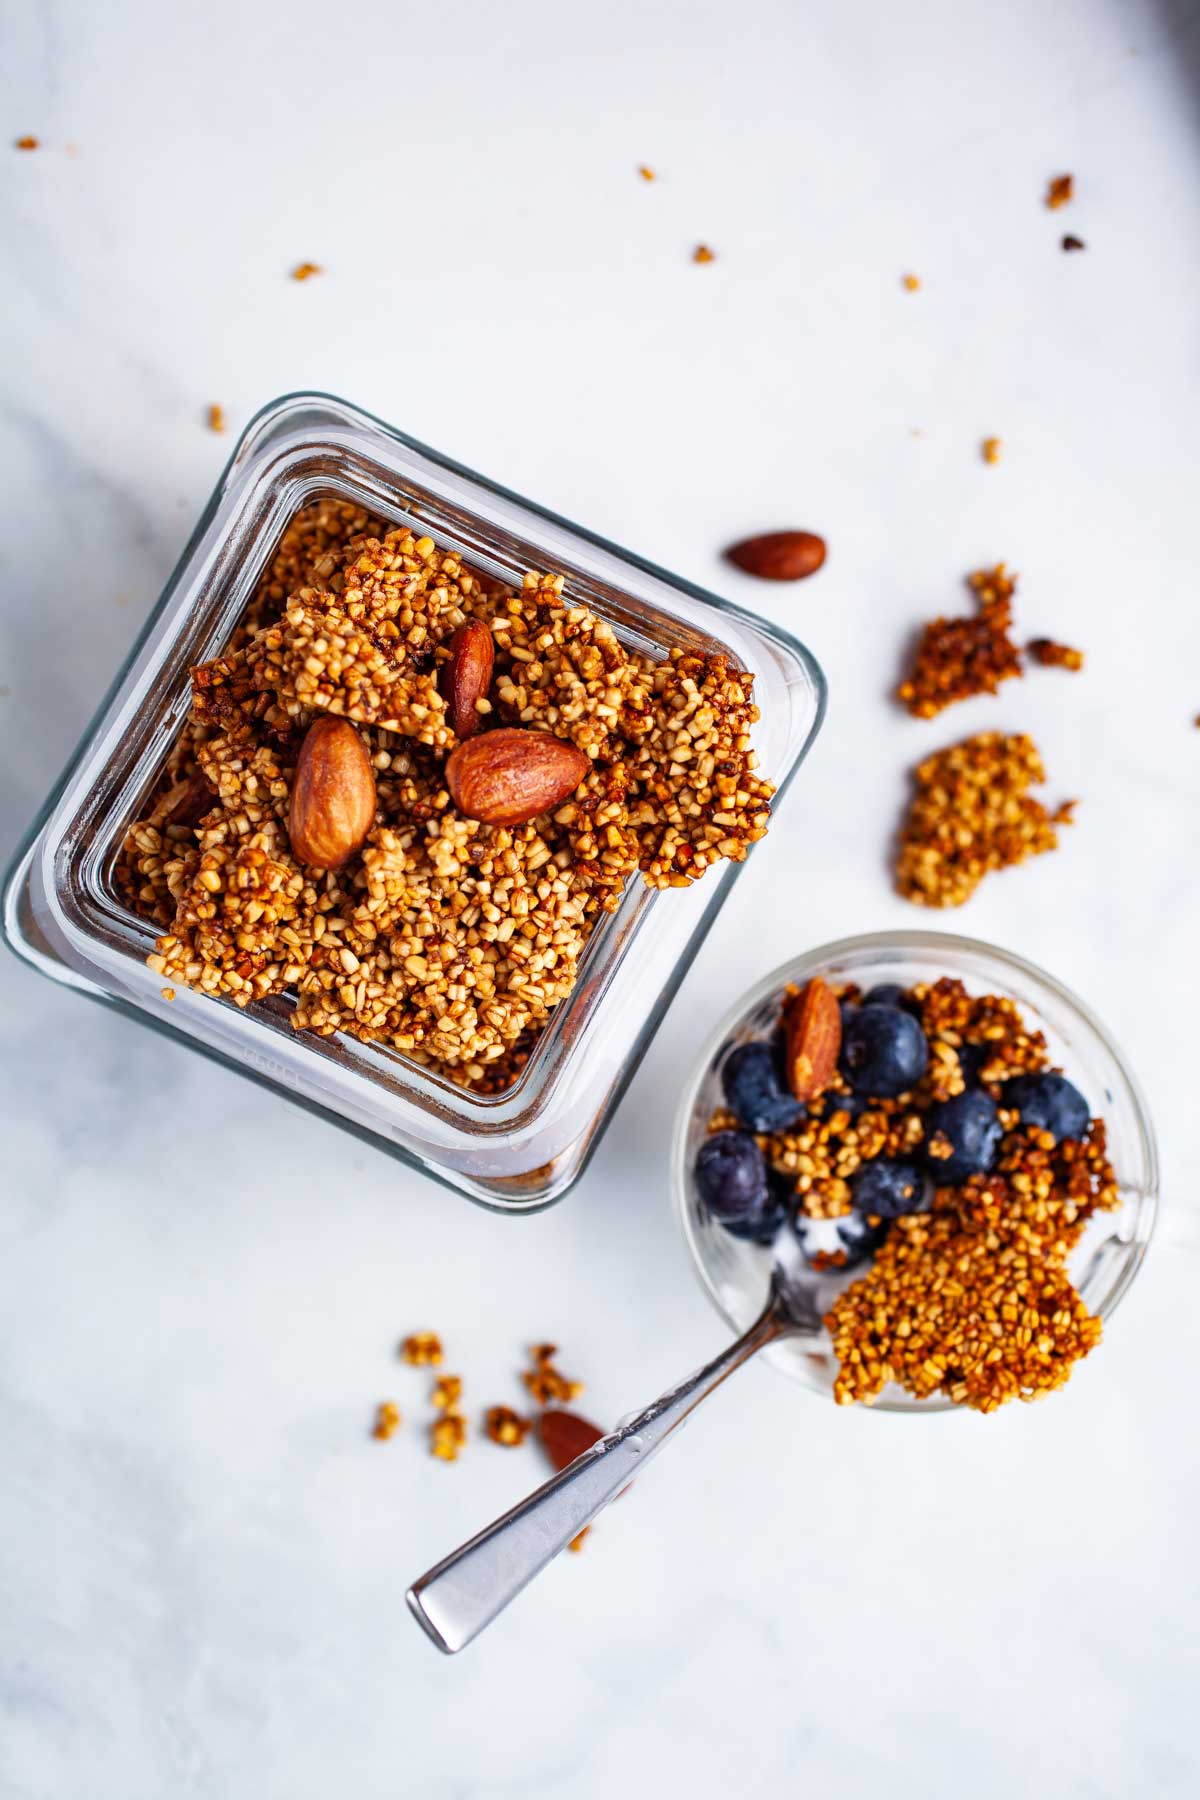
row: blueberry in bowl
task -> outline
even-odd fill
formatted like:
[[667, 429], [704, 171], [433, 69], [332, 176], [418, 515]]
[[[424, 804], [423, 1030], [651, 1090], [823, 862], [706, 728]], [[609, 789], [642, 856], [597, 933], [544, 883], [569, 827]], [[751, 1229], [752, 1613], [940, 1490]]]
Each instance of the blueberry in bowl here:
[[834, 1220], [816, 1219], [802, 1212], [796, 1213], [791, 1222], [805, 1261], [816, 1274], [840, 1273], [860, 1268], [871, 1259], [887, 1235], [890, 1221], [868, 1219], [858, 1210]]
[[991, 1171], [1004, 1133], [996, 1103], [983, 1088], [968, 1088], [961, 1093], [932, 1106], [927, 1117], [924, 1155], [926, 1166], [937, 1185], [960, 1184], [972, 1175]]
[[695, 1176], [697, 1188], [713, 1218], [730, 1231], [755, 1238], [766, 1228], [777, 1205], [777, 1196], [769, 1179], [766, 1161], [754, 1137], [742, 1131], [729, 1129], [715, 1132], [704, 1141], [696, 1157]]
[[786, 1132], [804, 1117], [804, 1106], [786, 1089], [778, 1045], [769, 1042], [752, 1041], [734, 1048], [722, 1066], [722, 1084], [726, 1101], [743, 1126], [755, 1133]]
[[928, 1067], [928, 1046], [924, 1032], [912, 1013], [890, 1004], [871, 1003], [858, 1006], [844, 1021], [840, 1068], [853, 1091], [877, 1098], [892, 1098], [912, 1090]]
[[1082, 1094], [1063, 1074], [1051, 1071], [1016, 1076], [1002, 1085], [1002, 1105], [1017, 1110], [1021, 1124], [1049, 1132], [1057, 1142], [1082, 1139], [1089, 1125], [1090, 1109]]
[[928, 1203], [927, 1183], [924, 1176], [912, 1162], [891, 1158], [879, 1157], [863, 1163], [850, 1179], [850, 1187], [855, 1207], [860, 1214], [871, 1215], [887, 1220], [924, 1210]]

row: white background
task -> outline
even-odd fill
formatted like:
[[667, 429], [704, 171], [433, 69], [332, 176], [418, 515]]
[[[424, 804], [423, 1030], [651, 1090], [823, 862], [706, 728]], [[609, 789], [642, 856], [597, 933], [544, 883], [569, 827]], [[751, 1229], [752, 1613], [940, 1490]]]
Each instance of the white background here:
[[[239, 428], [262, 401], [297, 386], [339, 392], [503, 482], [773, 617], [808, 640], [832, 683], [828, 728], [677, 1000], [582, 1186], [552, 1213], [524, 1222], [494, 1218], [192, 1055], [1, 962], [5, 1193], [0, 1208], [0, 1790], [7, 1800], [589, 1799], [593, 1796], [1181, 1796], [1197, 1792], [1197, 1261], [1162, 1239], [1094, 1360], [1047, 1407], [919, 1421], [832, 1408], [763, 1367], [743, 1372], [620, 1507], [462, 1659], [442, 1661], [404, 1613], [405, 1583], [541, 1476], [536, 1456], [479, 1445], [455, 1468], [424, 1455], [425, 1379], [393, 1359], [404, 1331], [437, 1327], [476, 1407], [511, 1399], [525, 1341], [555, 1337], [601, 1422], [645, 1400], [718, 1347], [723, 1329], [694, 1282], [666, 1204], [668, 1122], [696, 1040], [749, 982], [793, 952], [845, 932], [927, 922], [890, 892], [886, 853], [915, 759], [984, 726], [1031, 730], [1080, 820], [1057, 855], [996, 878], [947, 926], [994, 939], [1048, 966], [1098, 1008], [1147, 1086], [1163, 1144], [1169, 1215], [1195, 1197], [1200, 636], [1195, 538], [1200, 31], [1196, 5], [1108, 0], [550, 4], [9, 4], [0, 49], [4, 335], [0, 747], [5, 852], [43, 799], [166, 576], [231, 446], [204, 428], [210, 400]], [[923, 725], [887, 699], [913, 626], [960, 603], [965, 572], [1004, 557], [1021, 572], [1019, 629], [1083, 644], [1085, 676], [1046, 671]], [[827, 569], [799, 588], [757, 586], [718, 559], [729, 540], [790, 523], [828, 536]], [[393, 1395], [409, 1425], [386, 1447], [366, 1435], [374, 1402]], [[1076, 204], [1046, 212], [1046, 179], [1073, 170]], [[301, 286], [287, 272], [308, 257], [327, 273]]]

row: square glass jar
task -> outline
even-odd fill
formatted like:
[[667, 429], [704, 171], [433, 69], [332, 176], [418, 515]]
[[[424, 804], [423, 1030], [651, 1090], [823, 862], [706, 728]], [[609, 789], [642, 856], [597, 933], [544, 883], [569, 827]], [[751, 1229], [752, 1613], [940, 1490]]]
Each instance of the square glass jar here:
[[5, 885], [3, 929], [13, 951], [51, 978], [168, 1032], [496, 1210], [530, 1212], [562, 1196], [576, 1180], [738, 873], [738, 865], [719, 864], [691, 888], [652, 894], [636, 879], [588, 941], [574, 991], [555, 1010], [517, 1081], [501, 1094], [477, 1095], [386, 1046], [292, 1031], [286, 994], [244, 1008], [181, 988], [170, 1002], [144, 959], [153, 948], [155, 927], [130, 911], [115, 882], [115, 862], [127, 829], [141, 814], [191, 704], [189, 670], [223, 649], [286, 526], [299, 509], [326, 494], [358, 503], [392, 524], [411, 525], [486, 574], [517, 586], [529, 567], [565, 574], [568, 595], [606, 618], [627, 645], [660, 659], [673, 646], [724, 653], [755, 674], [760, 766], [782, 794], [820, 727], [825, 681], [812, 655], [790, 635], [525, 501], [338, 399], [302, 393], [271, 402], [247, 427], [165, 589], [88, 733], [16, 856]]

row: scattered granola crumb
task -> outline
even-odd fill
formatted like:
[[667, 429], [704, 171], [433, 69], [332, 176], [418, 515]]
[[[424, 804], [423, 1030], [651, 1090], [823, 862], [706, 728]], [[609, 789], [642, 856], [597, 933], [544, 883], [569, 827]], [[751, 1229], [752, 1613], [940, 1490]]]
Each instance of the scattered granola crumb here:
[[1031, 640], [1027, 646], [1027, 652], [1039, 665], [1051, 667], [1059, 667], [1075, 672], [1082, 671], [1084, 664], [1084, 656], [1082, 651], [1044, 637]]
[[484, 1423], [485, 1434], [491, 1442], [507, 1447], [516, 1447], [523, 1443], [532, 1429], [532, 1421], [509, 1407], [501, 1405], [489, 1408], [485, 1414]]
[[160, 990], [162, 999], [168, 1002], [173, 1002], [176, 998], [176, 990], [172, 987], [164, 987]]
[[692, 260], [698, 264], [705, 264], [715, 261], [715, 254], [707, 245], [699, 244], [694, 251]]
[[40, 146], [40, 141], [36, 136], [27, 134], [15, 139], [15, 148], [21, 151], [28, 152], [37, 150]]
[[993, 465], [999, 462], [1001, 458], [1002, 442], [998, 437], [992, 436], [983, 440], [981, 448], [983, 460], [989, 465]]
[[431, 1453], [435, 1458], [451, 1462], [458, 1460], [459, 1455], [466, 1442], [467, 1428], [465, 1417], [460, 1412], [448, 1410], [439, 1414], [430, 1424], [430, 1435]]
[[578, 1397], [583, 1391], [583, 1383], [565, 1378], [553, 1363], [558, 1347], [549, 1343], [533, 1345], [530, 1352], [533, 1368], [522, 1372], [522, 1381], [537, 1404], [544, 1407], [552, 1402], [565, 1403]]
[[431, 1394], [431, 1403], [440, 1410], [447, 1411], [455, 1408], [462, 1395], [463, 1385], [461, 1377], [444, 1373], [436, 1382]]
[[398, 1407], [393, 1401], [385, 1401], [378, 1404], [372, 1435], [376, 1440], [386, 1441], [395, 1435], [402, 1423], [402, 1417]]
[[1065, 234], [1061, 240], [1061, 249], [1065, 252], [1085, 251], [1086, 247], [1085, 242], [1073, 234]]
[[439, 1366], [443, 1359], [443, 1349], [440, 1339], [436, 1333], [426, 1331], [412, 1334], [403, 1341], [400, 1352], [403, 1361], [412, 1366]]
[[913, 273], [904, 274], [903, 281], [903, 285], [906, 291], [910, 292], [915, 292], [919, 290], [921, 286], [921, 280]]
[[1052, 815], [1027, 789], [1046, 780], [1038, 749], [1028, 736], [988, 732], [969, 738], [926, 759], [915, 771], [916, 792], [902, 831], [896, 869], [897, 892], [915, 904], [938, 907], [959, 906], [970, 897], [986, 874], [1058, 847], [1055, 825], [1073, 823], [1068, 805]]
[[582, 1549], [584, 1542], [592, 1528], [591, 1526], [585, 1526], [581, 1532], [574, 1538], [570, 1542], [568, 1547], [571, 1552], [577, 1552]]
[[1052, 178], [1049, 182], [1045, 199], [1046, 206], [1052, 210], [1057, 210], [1072, 200], [1074, 195], [1073, 176], [1069, 173]]
[[979, 610], [975, 617], [936, 618], [924, 627], [909, 675], [898, 688], [898, 698], [915, 717], [931, 718], [953, 702], [984, 693], [996, 693], [1002, 681], [1022, 674], [1017, 648], [1009, 636], [1016, 580], [1001, 562], [993, 571], [977, 571], [968, 581], [978, 600]]
[[645, 182], [653, 182], [656, 178], [655, 170], [646, 165], [640, 165], [638, 169], [638, 173]]
[[210, 430], [216, 433], [223, 433], [226, 427], [226, 422], [223, 408], [220, 404], [214, 403], [207, 408], [207, 425]]
[[292, 279], [298, 282], [302, 282], [325, 272], [322, 266], [310, 261], [302, 261], [296, 265], [291, 272]]

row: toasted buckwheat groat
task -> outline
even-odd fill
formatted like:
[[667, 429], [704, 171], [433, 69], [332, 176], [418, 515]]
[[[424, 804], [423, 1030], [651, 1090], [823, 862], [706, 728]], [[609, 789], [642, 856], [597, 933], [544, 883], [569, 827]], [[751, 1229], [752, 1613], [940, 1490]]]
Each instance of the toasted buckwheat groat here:
[[964, 904], [986, 874], [1057, 848], [1057, 825], [1071, 822], [1071, 802], [1052, 813], [1027, 790], [1046, 779], [1039, 753], [1029, 736], [984, 732], [927, 758], [914, 772], [916, 792], [903, 828], [896, 870], [896, 889], [915, 904], [942, 907]]

